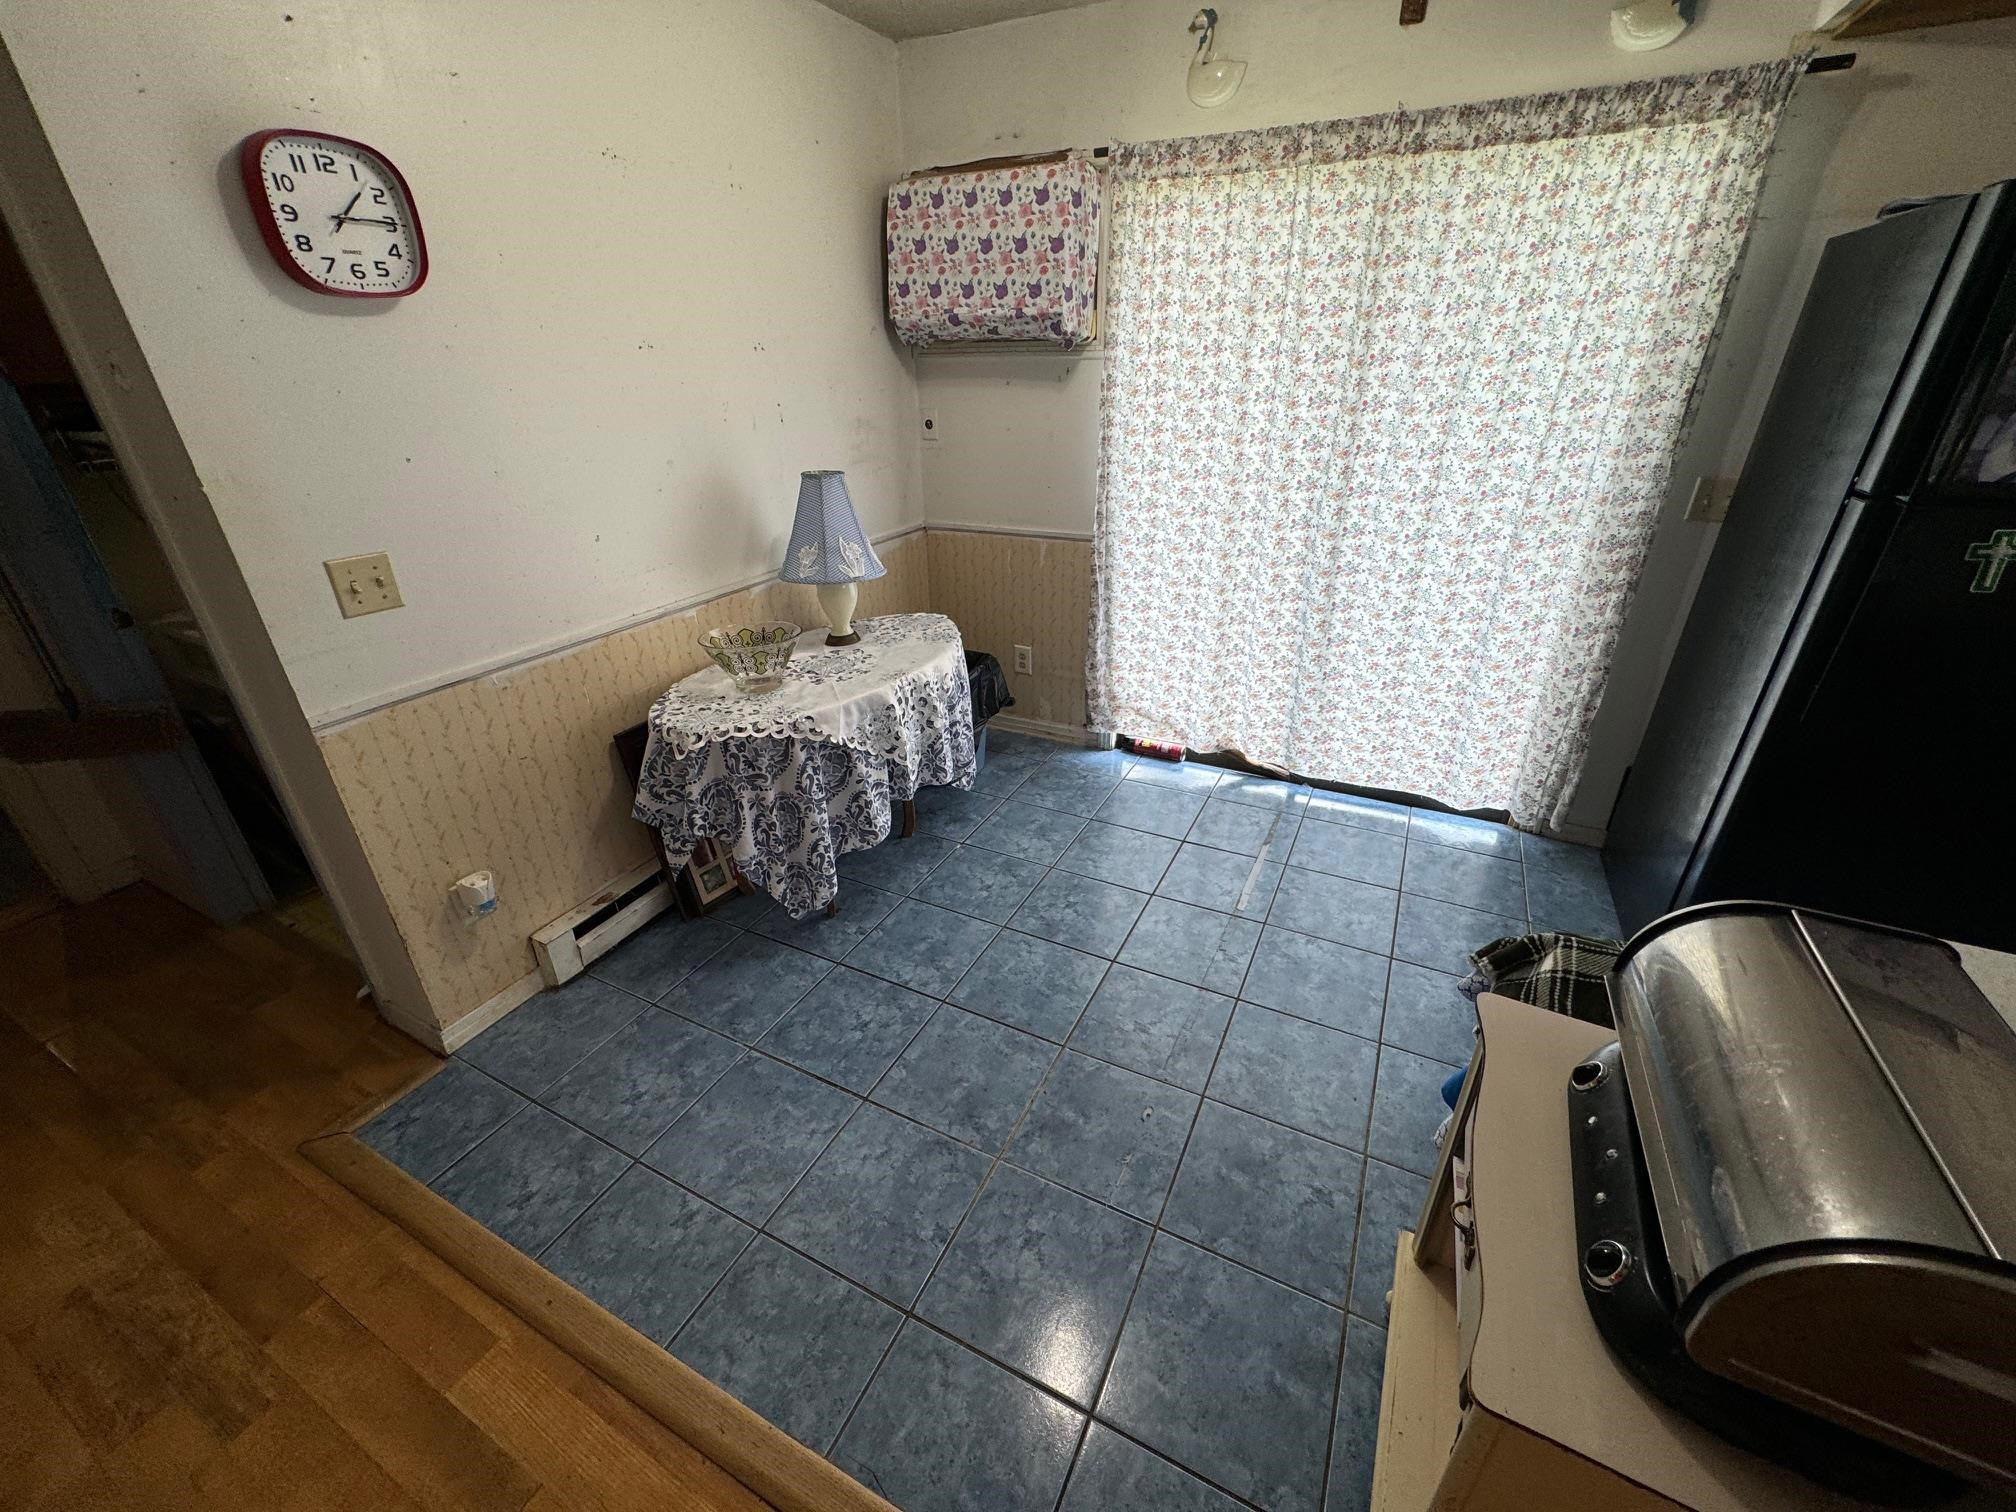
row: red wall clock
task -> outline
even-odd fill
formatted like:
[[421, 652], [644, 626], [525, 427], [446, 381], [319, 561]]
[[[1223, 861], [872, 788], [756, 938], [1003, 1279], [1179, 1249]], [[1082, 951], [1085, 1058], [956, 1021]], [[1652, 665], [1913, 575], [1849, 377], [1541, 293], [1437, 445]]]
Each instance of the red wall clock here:
[[397, 167], [371, 147], [353, 140], [311, 130], [277, 129], [254, 133], [241, 145], [241, 172], [252, 209], [267, 246], [284, 272], [298, 283], [322, 293], [351, 298], [395, 298], [413, 293], [424, 283], [428, 270], [426, 246], [410, 189]]

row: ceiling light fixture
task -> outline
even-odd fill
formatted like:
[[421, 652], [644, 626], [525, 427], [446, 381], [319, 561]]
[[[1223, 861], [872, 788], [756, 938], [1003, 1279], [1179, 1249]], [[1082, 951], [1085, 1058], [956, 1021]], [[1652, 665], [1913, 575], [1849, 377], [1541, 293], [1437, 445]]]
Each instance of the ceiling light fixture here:
[[1247, 65], [1242, 61], [1216, 59], [1213, 55], [1213, 46], [1218, 17], [1216, 9], [1207, 7], [1198, 11], [1187, 29], [1199, 37], [1196, 52], [1188, 68], [1187, 93], [1192, 103], [1202, 108], [1214, 108], [1228, 102], [1241, 86]]
[[1628, 0], [1614, 6], [1610, 14], [1612, 42], [1618, 49], [1629, 51], [1648, 51], [1663, 48], [1679, 38], [1693, 22], [1696, 7], [1695, 0]]

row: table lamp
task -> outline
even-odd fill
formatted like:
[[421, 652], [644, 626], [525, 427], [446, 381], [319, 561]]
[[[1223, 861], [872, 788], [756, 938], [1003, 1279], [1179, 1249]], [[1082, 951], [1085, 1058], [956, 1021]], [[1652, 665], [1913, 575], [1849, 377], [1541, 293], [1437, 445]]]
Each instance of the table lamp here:
[[793, 530], [780, 576], [781, 581], [817, 585], [818, 601], [829, 622], [828, 646], [855, 644], [861, 637], [851, 628], [859, 581], [881, 577], [887, 572], [862, 529], [841, 471], [825, 470], [802, 473]]

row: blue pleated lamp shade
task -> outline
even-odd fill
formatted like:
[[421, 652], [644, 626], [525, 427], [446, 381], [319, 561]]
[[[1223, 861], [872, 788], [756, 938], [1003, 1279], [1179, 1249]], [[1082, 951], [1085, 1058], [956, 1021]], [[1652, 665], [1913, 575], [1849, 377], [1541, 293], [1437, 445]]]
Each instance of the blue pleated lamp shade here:
[[793, 529], [780, 577], [783, 581], [814, 584], [836, 584], [878, 578], [887, 572], [859, 522], [841, 471], [808, 471], [802, 474]]

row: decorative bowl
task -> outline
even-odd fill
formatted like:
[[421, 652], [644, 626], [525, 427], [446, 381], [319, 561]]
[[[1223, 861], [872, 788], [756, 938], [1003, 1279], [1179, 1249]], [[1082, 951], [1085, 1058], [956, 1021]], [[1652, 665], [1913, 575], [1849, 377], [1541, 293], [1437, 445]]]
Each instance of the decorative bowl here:
[[788, 622], [765, 622], [752, 626], [720, 627], [708, 630], [698, 644], [717, 665], [730, 675], [741, 693], [771, 692], [781, 685], [783, 671], [791, 658], [802, 627]]

